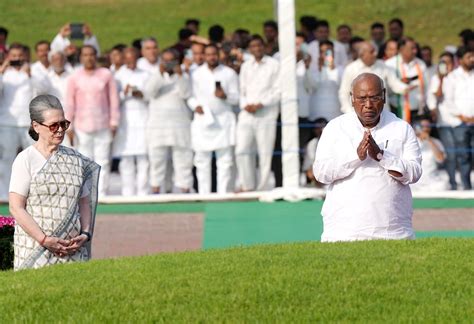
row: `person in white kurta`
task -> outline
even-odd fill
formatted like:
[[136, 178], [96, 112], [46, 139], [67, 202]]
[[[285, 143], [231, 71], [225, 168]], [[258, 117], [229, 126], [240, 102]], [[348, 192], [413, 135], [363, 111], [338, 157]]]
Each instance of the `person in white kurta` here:
[[323, 118], [327, 120], [331, 120], [341, 114], [339, 101], [337, 96], [344, 67], [335, 65], [334, 58], [326, 56], [329, 51], [333, 53], [334, 49], [333, 43], [329, 41], [323, 41], [319, 42], [320, 48], [319, 47], [320, 53], [318, 60], [317, 68], [312, 70], [315, 83], [313, 87], [315, 90], [310, 99], [310, 110], [309, 119], [313, 121], [319, 118]]
[[[377, 60], [377, 53], [373, 44], [367, 41], [359, 43], [358, 48], [359, 58], [355, 61], [347, 65], [343, 73], [341, 84], [339, 90], [339, 100], [341, 104], [341, 112], [346, 113], [353, 111], [350, 98], [350, 89], [352, 81], [359, 75], [363, 73], [373, 73], [379, 76], [384, 81], [385, 87], [389, 87], [391, 91], [397, 94], [403, 94], [409, 90], [409, 86], [399, 80], [396, 76], [394, 71], [387, 67], [382, 60]], [[387, 111], [391, 110], [387, 101], [384, 107]]]
[[438, 139], [434, 138], [430, 135], [431, 129], [431, 121], [428, 119], [423, 119], [415, 124], [415, 130], [423, 159], [422, 162], [422, 168], [423, 172], [421, 177], [416, 184], [411, 185], [411, 189], [414, 191], [419, 191], [423, 192], [430, 191], [441, 191], [448, 190], [449, 186], [449, 183], [446, 171], [441, 166], [446, 157], [445, 150], [442, 144]]
[[[240, 75], [240, 112], [238, 117], [236, 147], [236, 161], [242, 191], [263, 190], [268, 189], [271, 168], [271, 164], [276, 135], [276, 123], [279, 112], [280, 91], [279, 84], [279, 63], [275, 59], [264, 55], [264, 41], [258, 36], [254, 36], [248, 45], [253, 57], [242, 64]], [[258, 153], [260, 177], [257, 183], [255, 174], [256, 168], [255, 153]]]
[[236, 72], [232, 69], [218, 62], [218, 50], [213, 44], [205, 47], [205, 63], [194, 71], [192, 77], [192, 97], [188, 99], [188, 104], [195, 113], [191, 128], [192, 138], [192, 146], [195, 153], [194, 164], [196, 168], [199, 193], [211, 193], [211, 171], [212, 151], [216, 154], [217, 177], [217, 193], [231, 192], [233, 188], [232, 183], [232, 169], [234, 165], [234, 154], [236, 119], [232, 106], [237, 104], [239, 99], [238, 78]]
[[[70, 39], [71, 33], [71, 27], [69, 23], [60, 28], [60, 32], [55, 36], [55, 37], [51, 43], [51, 50], [57, 52], [64, 52], [66, 48], [72, 44]], [[96, 36], [92, 34], [91, 28], [87, 24], [83, 24], [83, 35], [84, 33], [83, 45], [88, 45], [92, 46], [96, 49], [98, 57], [100, 54], [100, 47]]]
[[174, 173], [174, 186], [182, 192], [189, 192], [193, 182], [192, 171], [192, 160], [193, 156], [191, 146], [190, 126], [191, 122], [191, 112], [187, 106], [185, 101], [191, 94], [190, 81], [188, 75], [182, 72], [176, 54], [171, 50], [167, 50], [161, 55], [160, 72], [152, 74], [145, 87], [145, 97], [149, 102], [149, 113], [146, 128], [146, 134], [150, 164], [150, 179], [153, 194], [164, 190], [167, 162], [171, 156]]
[[398, 45], [399, 50], [399, 54], [384, 62], [396, 75], [398, 79], [410, 85], [412, 89], [401, 96], [390, 89], [389, 97], [391, 106], [397, 109], [397, 116], [410, 123], [414, 116], [423, 114], [426, 104], [426, 91], [428, 86], [428, 82], [425, 63], [420, 59], [416, 57], [416, 43], [411, 39], [407, 38], [400, 41]]
[[[50, 52], [48, 56], [51, 63], [47, 75], [49, 82], [49, 87], [48, 94], [53, 95], [59, 99], [63, 108], [65, 112], [67, 111], [66, 98], [67, 82], [72, 73], [66, 69], [66, 58], [63, 52]], [[70, 139], [66, 136], [62, 144], [69, 147], [72, 147], [72, 142], [71, 144]]]
[[125, 63], [114, 75], [119, 93], [121, 114], [120, 122], [114, 142], [114, 146], [113, 155], [121, 158], [119, 168], [122, 184], [122, 195], [126, 196], [137, 195], [142, 196], [149, 193], [149, 187], [148, 183], [149, 173], [149, 165], [145, 133], [145, 127], [148, 117], [148, 107], [143, 95], [149, 75], [146, 71], [138, 69], [136, 64], [138, 56], [138, 52], [133, 48], [127, 48], [124, 52], [124, 57]]
[[324, 230], [321, 238], [322, 242], [347, 241], [373, 239], [414, 239], [412, 223], [412, 196], [409, 185], [418, 181], [422, 173], [421, 154], [415, 133], [410, 125], [384, 109], [385, 92], [382, 80], [374, 74], [363, 73], [354, 80], [352, 90], [354, 112], [345, 114], [329, 122], [323, 132], [319, 142], [313, 167], [314, 176], [319, 182], [329, 185], [322, 211]]
[[[10, 179], [11, 167], [19, 148], [25, 148], [33, 143], [28, 134], [28, 130], [30, 123], [28, 108], [29, 103], [32, 98], [35, 91], [42, 92], [45, 90], [44, 78], [39, 79], [31, 74], [29, 64], [25, 62], [24, 48], [18, 44], [12, 44], [7, 58], [0, 67], [0, 175], [0, 199], [6, 200], [8, 196], [8, 187]], [[21, 66], [10, 66], [11, 61], [16, 62], [20, 62]]]
[[146, 71], [151, 74], [160, 72], [159, 51], [157, 42], [154, 38], [150, 37], [150, 38], [143, 39], [141, 43], [142, 47], [141, 51], [142, 57], [138, 59], [137, 63], [137, 67], [142, 70]]

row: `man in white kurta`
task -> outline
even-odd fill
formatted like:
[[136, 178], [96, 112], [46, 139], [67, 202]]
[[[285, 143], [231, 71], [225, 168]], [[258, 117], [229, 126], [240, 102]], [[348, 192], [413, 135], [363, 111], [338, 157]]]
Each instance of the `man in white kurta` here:
[[28, 134], [28, 129], [30, 125], [29, 111], [28, 107], [35, 91], [41, 92], [45, 90], [44, 78], [39, 79], [31, 75], [29, 64], [25, 60], [24, 50], [22, 46], [18, 44], [12, 44], [7, 58], [0, 67], [0, 176], [0, 199], [6, 200], [8, 196], [8, 186], [10, 179], [11, 167], [19, 148], [25, 148], [32, 144], [32, 141]]
[[149, 193], [148, 183], [149, 173], [149, 166], [145, 134], [145, 127], [148, 117], [148, 107], [143, 94], [145, 89], [145, 85], [149, 77], [147, 72], [137, 68], [138, 51], [134, 48], [127, 48], [124, 52], [124, 57], [125, 63], [114, 75], [119, 93], [120, 101], [121, 116], [117, 134], [114, 140], [114, 155], [121, 158], [119, 168], [122, 184], [122, 195], [126, 196], [137, 195], [142, 196]]
[[428, 82], [425, 63], [420, 59], [416, 57], [417, 49], [414, 40], [407, 38], [400, 41], [398, 45], [399, 54], [384, 62], [396, 75], [399, 79], [410, 86], [411, 90], [403, 95], [398, 94], [390, 88], [390, 105], [397, 109], [397, 115], [410, 123], [416, 115], [423, 114], [426, 103], [426, 91], [428, 86]]
[[[341, 104], [341, 112], [346, 113], [353, 111], [353, 108], [350, 99], [351, 83], [357, 76], [363, 73], [373, 73], [379, 76], [384, 82], [385, 86], [390, 88], [392, 92], [403, 95], [407, 91], [409, 90], [409, 86], [399, 80], [396, 76], [394, 71], [387, 67], [382, 60], [377, 60], [377, 53], [373, 44], [366, 41], [358, 44], [358, 50], [359, 58], [355, 61], [347, 65], [344, 71], [339, 91], [339, 100]], [[390, 107], [387, 101], [384, 108], [390, 111]]]
[[[249, 44], [249, 48], [253, 57], [242, 64], [240, 75], [240, 110], [237, 128], [236, 159], [238, 172], [242, 191], [263, 190], [268, 189], [271, 168], [271, 164], [276, 135], [276, 123], [279, 112], [280, 91], [279, 86], [279, 62], [264, 54], [264, 43], [260, 36], [253, 36]], [[257, 183], [255, 174], [256, 168], [255, 153], [258, 153], [260, 177]]]
[[165, 180], [167, 168], [167, 162], [171, 157], [174, 171], [174, 187], [183, 192], [189, 192], [193, 182], [192, 171], [192, 156], [190, 129], [191, 119], [191, 112], [186, 105], [185, 101], [191, 94], [190, 81], [188, 75], [181, 70], [176, 54], [171, 50], [167, 50], [161, 55], [160, 72], [152, 74], [145, 87], [145, 98], [149, 100], [149, 109], [148, 120], [146, 124], [146, 134], [150, 164], [150, 180], [153, 193], [159, 193], [164, 191]]
[[310, 99], [310, 108], [309, 119], [313, 121], [319, 118], [323, 118], [329, 121], [341, 114], [339, 101], [337, 96], [343, 71], [343, 66], [336, 66], [333, 58], [326, 56], [328, 52], [334, 52], [334, 44], [330, 41], [322, 41], [318, 43], [320, 52], [317, 67], [311, 70], [315, 82], [314, 86], [314, 90]]
[[192, 134], [192, 145], [195, 153], [194, 164], [196, 168], [198, 183], [198, 192], [205, 194], [211, 192], [211, 170], [212, 152], [215, 152], [217, 171], [217, 193], [224, 193], [233, 191], [232, 180], [232, 169], [234, 165], [234, 154], [236, 119], [232, 106], [237, 104], [239, 99], [238, 78], [236, 72], [232, 69], [218, 62], [218, 50], [213, 44], [205, 47], [205, 63], [194, 71], [192, 77], [192, 97], [188, 100], [188, 104], [195, 113], [191, 128]]
[[355, 111], [336, 118], [327, 125], [318, 144], [313, 170], [316, 180], [329, 185], [322, 211], [324, 230], [321, 238], [322, 242], [347, 241], [373, 239], [414, 239], [412, 224], [412, 197], [409, 184], [417, 182], [421, 175], [421, 155], [416, 136], [411, 126], [383, 108], [385, 97], [382, 80], [374, 74], [362, 74], [353, 81], [352, 101]]

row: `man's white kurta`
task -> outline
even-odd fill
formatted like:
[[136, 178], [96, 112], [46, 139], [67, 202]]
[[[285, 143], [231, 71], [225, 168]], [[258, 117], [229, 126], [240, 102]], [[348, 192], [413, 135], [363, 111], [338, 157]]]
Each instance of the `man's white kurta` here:
[[145, 89], [145, 85], [150, 75], [145, 71], [137, 68], [132, 70], [126, 66], [122, 66], [114, 75], [116, 81], [120, 99], [121, 117], [120, 123], [114, 143], [114, 156], [124, 156], [145, 155], [147, 151], [145, 133], [145, 128], [148, 118], [148, 110], [147, 103], [144, 99], [140, 99], [132, 96], [131, 90], [125, 95], [125, 88], [129, 85], [144, 93]]
[[[192, 146], [195, 151], [200, 151], [207, 152], [229, 147], [235, 145], [235, 136], [236, 118], [232, 106], [238, 104], [239, 96], [239, 86], [237, 74], [230, 68], [221, 64], [213, 70], [209, 69], [208, 64], [203, 64], [193, 72], [192, 79], [192, 96], [188, 101], [189, 106], [193, 111], [199, 106], [203, 107], [204, 114], [194, 114], [194, 119], [191, 126], [192, 138]], [[225, 93], [227, 98], [224, 100], [215, 96], [215, 84], [218, 80]]]
[[[324, 230], [321, 240], [325, 242], [373, 239], [396, 239], [415, 238], [412, 226], [412, 196], [409, 184], [414, 183], [420, 178], [422, 171], [421, 163], [422, 159], [416, 136], [411, 126], [391, 113], [384, 110], [378, 125], [371, 130], [372, 137], [384, 152], [382, 159], [379, 163], [368, 156], [363, 162], [357, 156], [357, 148], [363, 137], [365, 130], [354, 111], [343, 115], [331, 121], [324, 130], [318, 145], [313, 169], [315, 177], [319, 182], [329, 185], [322, 211]], [[387, 170], [399, 171], [403, 176], [397, 178], [390, 175]]]

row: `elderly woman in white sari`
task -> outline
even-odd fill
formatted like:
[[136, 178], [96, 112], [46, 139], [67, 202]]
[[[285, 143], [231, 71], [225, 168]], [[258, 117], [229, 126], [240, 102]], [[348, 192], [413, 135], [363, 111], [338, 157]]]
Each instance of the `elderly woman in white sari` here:
[[31, 122], [29, 134], [37, 142], [20, 152], [13, 164], [9, 193], [10, 212], [15, 218], [17, 223], [14, 236], [14, 270], [37, 268], [49, 265], [74, 261], [85, 261], [91, 258], [91, 240], [93, 232], [97, 202], [97, 185], [100, 169], [99, 165], [70, 148], [60, 145], [70, 124], [65, 118], [60, 101], [52, 95], [40, 95], [32, 100], [29, 107]]

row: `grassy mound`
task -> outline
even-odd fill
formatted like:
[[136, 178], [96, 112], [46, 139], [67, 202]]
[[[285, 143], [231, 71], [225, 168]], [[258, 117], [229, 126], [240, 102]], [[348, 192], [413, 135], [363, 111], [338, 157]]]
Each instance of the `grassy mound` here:
[[380, 241], [330, 244], [308, 243], [272, 245], [188, 253], [168, 254], [146, 257], [111, 260], [56, 266], [35, 271], [10, 272], [0, 273], [0, 322], [24, 321], [57, 322], [96, 322], [100, 321], [139, 322], [163, 321], [170, 322], [224, 321], [281, 322], [347, 321], [380, 322], [472, 322], [474, 318], [474, 305], [472, 293], [473, 261], [474, 239], [423, 239], [415, 241]]

